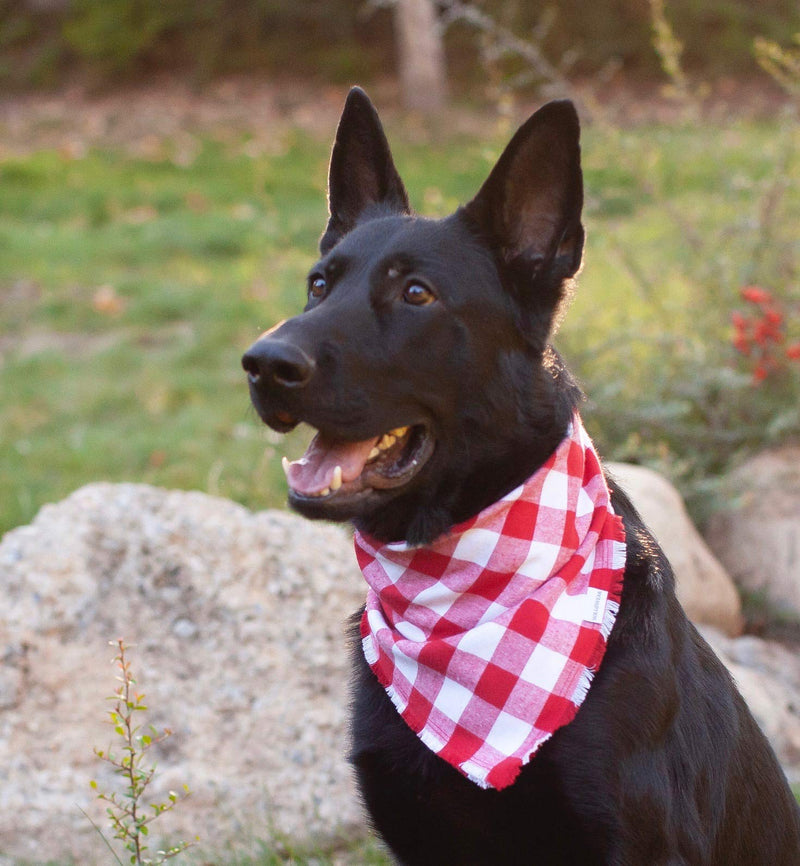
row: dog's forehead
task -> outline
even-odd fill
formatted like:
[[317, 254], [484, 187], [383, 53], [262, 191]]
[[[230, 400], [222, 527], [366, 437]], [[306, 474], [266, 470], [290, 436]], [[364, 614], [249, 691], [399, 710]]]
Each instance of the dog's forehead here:
[[434, 219], [416, 216], [388, 216], [366, 221], [356, 227], [337, 244], [329, 255], [329, 259], [346, 259], [356, 267], [371, 269], [383, 265], [389, 267], [395, 263], [404, 263], [416, 268], [438, 270], [444, 267], [450, 271], [457, 270], [466, 265], [472, 256], [479, 259], [483, 252], [456, 214], [442, 219]]

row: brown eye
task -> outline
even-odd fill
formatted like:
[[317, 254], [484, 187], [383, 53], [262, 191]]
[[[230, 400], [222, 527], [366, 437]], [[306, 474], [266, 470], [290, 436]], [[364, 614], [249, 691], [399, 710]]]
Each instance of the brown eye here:
[[309, 294], [315, 298], [320, 298], [325, 295], [327, 288], [327, 282], [322, 276], [314, 276], [309, 279]]
[[423, 306], [431, 303], [435, 300], [435, 296], [431, 290], [425, 286], [416, 282], [412, 282], [403, 290], [403, 299], [406, 303], [417, 306]]

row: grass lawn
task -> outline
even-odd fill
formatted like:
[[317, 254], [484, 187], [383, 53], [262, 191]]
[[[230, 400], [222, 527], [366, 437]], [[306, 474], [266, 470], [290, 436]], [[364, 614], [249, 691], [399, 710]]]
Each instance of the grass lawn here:
[[188, 865], [195, 864], [205, 866], [355, 866], [391, 866], [392, 861], [379, 843], [372, 838], [365, 841], [355, 842], [350, 846], [340, 845], [328, 850], [315, 850], [299, 849], [288, 843], [277, 843], [263, 844], [261, 853], [254, 856], [243, 856], [228, 852], [214, 854], [202, 849], [202, 843], [195, 849], [189, 849], [174, 862]]
[[[50, 149], [0, 161], [0, 517], [0, 532], [31, 520], [38, 508], [93, 480], [131, 481], [202, 490], [234, 498], [253, 508], [280, 505], [285, 495], [279, 456], [301, 451], [302, 430], [284, 440], [262, 429], [250, 408], [239, 355], [264, 328], [301, 308], [305, 279], [326, 214], [324, 192], [329, 141], [291, 133], [271, 152], [254, 152], [246, 133], [223, 141], [201, 137], [189, 160], [179, 158], [165, 139], [158, 154], [139, 159], [119, 150], [89, 150], [76, 157]], [[674, 336], [680, 334], [685, 353], [728, 340], [730, 309], [740, 285], [769, 278], [798, 247], [795, 239], [773, 238], [777, 250], [758, 272], [750, 254], [761, 236], [751, 228], [787, 139], [776, 123], [738, 123], [723, 128], [647, 126], [609, 133], [586, 129], [584, 139], [589, 242], [578, 294], [558, 340], [599, 405], [623, 408], [676, 365]], [[424, 145], [409, 142], [400, 129], [390, 129], [398, 163], [417, 209], [432, 215], [444, 214], [474, 193], [506, 140], [459, 139]], [[613, 454], [632, 447], [618, 432], [603, 429], [602, 411], [593, 431]], [[797, 217], [796, 188], [782, 202]]]

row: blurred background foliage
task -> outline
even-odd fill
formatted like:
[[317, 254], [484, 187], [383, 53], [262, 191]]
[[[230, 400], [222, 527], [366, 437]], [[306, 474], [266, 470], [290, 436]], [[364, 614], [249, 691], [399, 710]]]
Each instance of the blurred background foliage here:
[[[0, 0], [0, 82], [7, 86], [52, 86], [72, 73], [89, 77], [99, 86], [167, 71], [189, 76], [198, 83], [243, 70], [316, 77], [329, 82], [366, 81], [388, 73], [395, 66], [391, 8], [382, 0], [105, 0]], [[655, 77], [661, 65], [651, 43], [651, 18], [647, 0], [562, 0], [558, 3], [484, 0], [476, 5], [507, 28], [523, 35], [548, 22], [542, 49], [554, 60], [569, 56], [573, 75], [592, 75], [613, 62], [634, 75]], [[755, 37], [780, 41], [800, 29], [800, 6], [793, 0], [670, 0], [670, 19], [675, 30], [683, 35], [685, 69], [712, 78], [761, 74], [752, 50]], [[461, 23], [449, 28], [445, 38], [452, 88], [465, 90], [481, 72], [472, 61], [481, 34]]]

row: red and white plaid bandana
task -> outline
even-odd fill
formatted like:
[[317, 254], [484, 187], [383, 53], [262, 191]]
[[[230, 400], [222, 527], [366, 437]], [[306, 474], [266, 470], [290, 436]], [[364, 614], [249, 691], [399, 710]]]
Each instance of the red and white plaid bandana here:
[[574, 717], [601, 662], [618, 609], [625, 563], [625, 534], [621, 518], [615, 515], [595, 449], [576, 413], [567, 435], [544, 466], [521, 486], [427, 546], [413, 548], [404, 542], [383, 544], [361, 532], [355, 534], [356, 556], [369, 587], [361, 629], [364, 655], [402, 717], [429, 748], [481, 787], [500, 789], [510, 785], [541, 744]]

